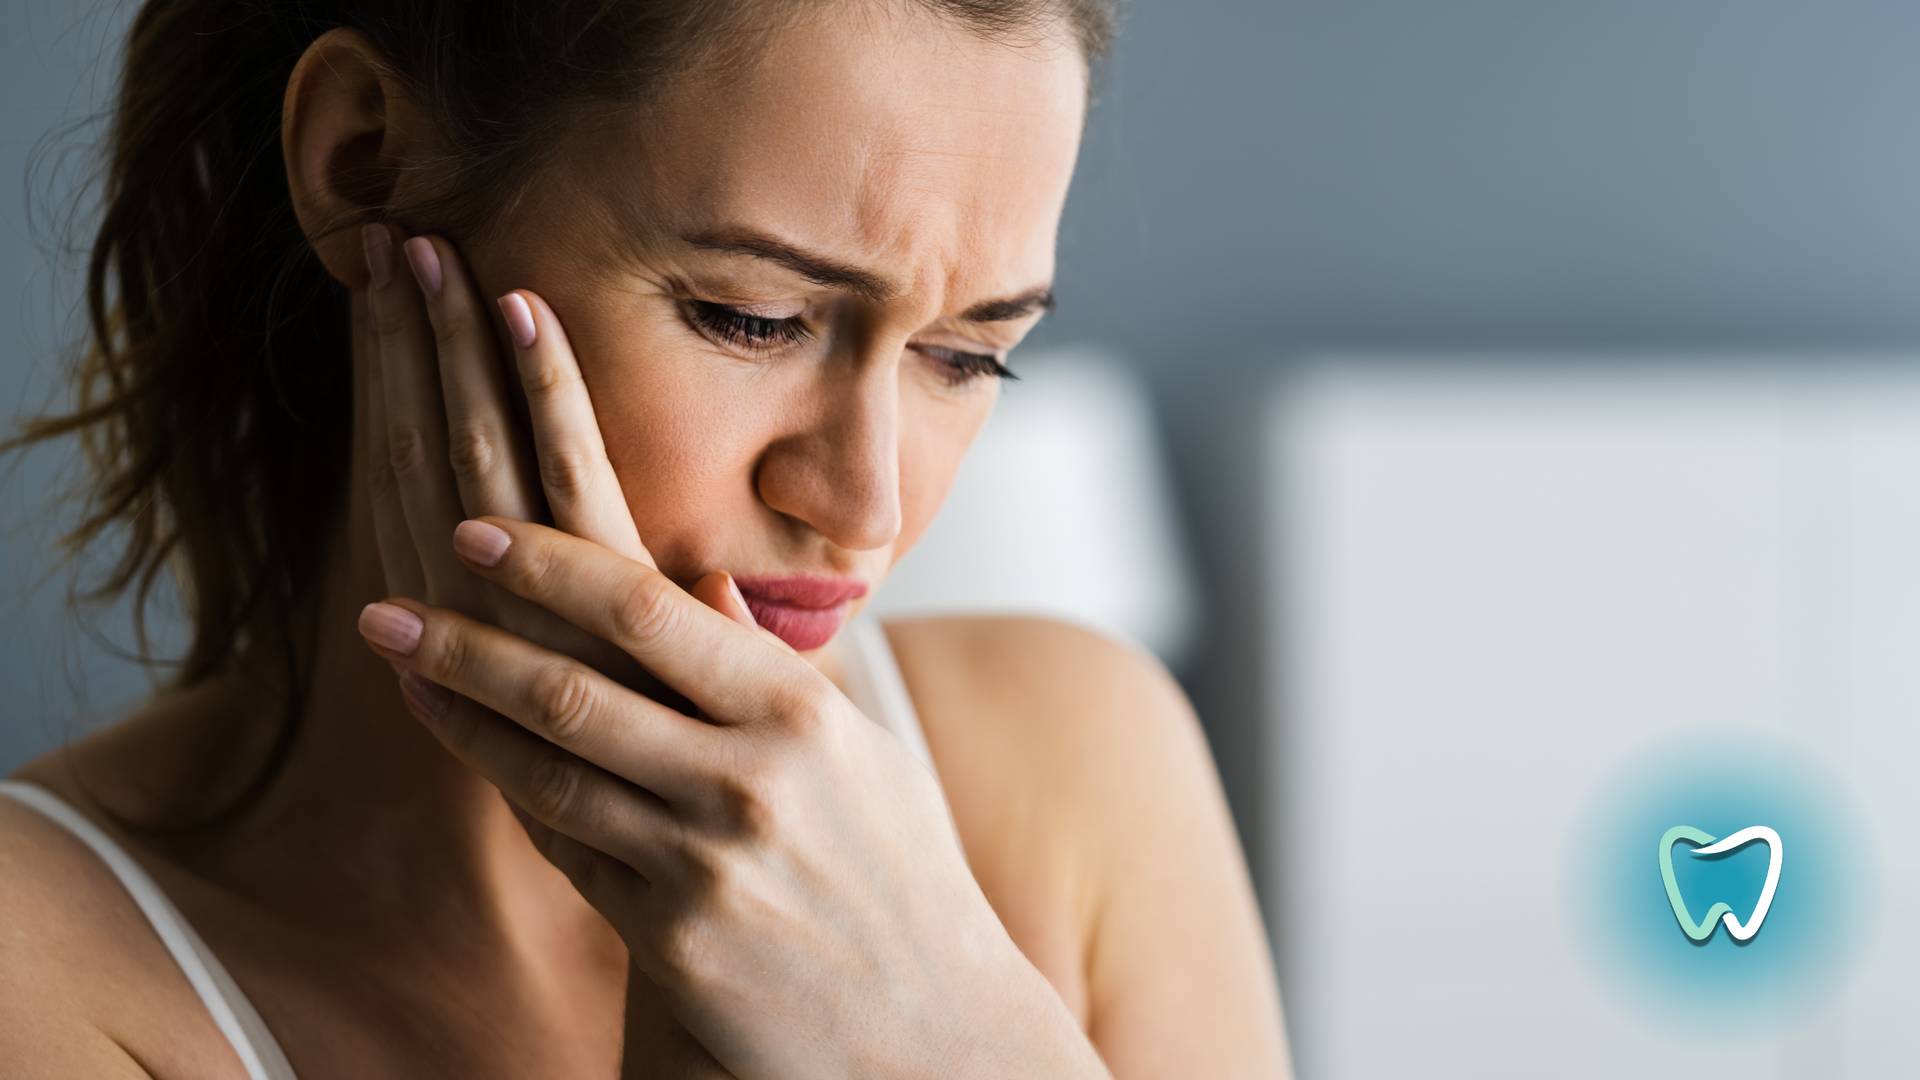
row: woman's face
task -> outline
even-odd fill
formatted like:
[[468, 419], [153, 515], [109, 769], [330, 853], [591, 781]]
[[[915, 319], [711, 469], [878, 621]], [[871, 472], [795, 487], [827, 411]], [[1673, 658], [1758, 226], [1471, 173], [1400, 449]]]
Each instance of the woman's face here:
[[490, 295], [528, 287], [554, 307], [572, 340], [635, 521], [664, 572], [686, 585], [717, 569], [734, 575], [762, 624], [802, 651], [822, 646], [926, 529], [999, 392], [995, 369], [1050, 305], [1056, 229], [1079, 144], [1086, 90], [1084, 61], [1065, 40], [1019, 47], [990, 42], [924, 14], [836, 4], [829, 13], [781, 33], [748, 74], [691, 81], [644, 109], [576, 130], [522, 200], [466, 254]]

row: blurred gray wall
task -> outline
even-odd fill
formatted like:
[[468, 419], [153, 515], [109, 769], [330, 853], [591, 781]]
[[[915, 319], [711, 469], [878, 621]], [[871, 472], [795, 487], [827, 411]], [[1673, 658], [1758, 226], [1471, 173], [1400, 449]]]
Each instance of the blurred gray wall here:
[[[61, 130], [82, 122], [111, 93], [112, 65], [102, 61], [125, 18], [120, 5], [69, 0], [5, 0], [0, 3], [0, 417], [9, 420], [56, 403], [72, 339], [74, 297], [73, 260], [59, 251], [62, 222], [71, 207], [70, 181], [90, 168], [85, 155], [61, 152], [83, 140], [57, 137]], [[68, 617], [66, 578], [57, 572], [52, 546], [71, 516], [54, 505], [74, 474], [70, 448], [9, 456], [0, 463], [0, 774], [84, 727], [85, 718], [106, 716], [149, 685], [143, 670], [121, 657], [133, 641], [125, 620], [111, 611], [83, 622]]]
[[1920, 5], [1907, 0], [1277, 0], [1135, 0], [1092, 124], [1063, 237], [1059, 311], [1039, 340], [1098, 341], [1137, 361], [1155, 384], [1208, 584], [1209, 639], [1181, 675], [1207, 723], [1250, 853], [1268, 851], [1260, 804], [1273, 794], [1255, 764], [1263, 759], [1257, 630], [1252, 420], [1246, 407], [1291, 359], [1329, 350], [1750, 350], [1910, 348], [1920, 340]]
[[[1883, 0], [1608, 0], [1601, 2], [1362, 0], [1136, 0], [1094, 119], [1063, 238], [1059, 314], [1037, 341], [1102, 343], [1140, 363], [1159, 391], [1194, 531], [1210, 572], [1214, 637], [1185, 675], [1218, 741], [1248, 738], [1251, 653], [1241, 645], [1253, 560], [1233, 546], [1249, 538], [1232, 414], [1277, 364], [1320, 348], [1912, 346], [1920, 331], [1920, 5]], [[127, 5], [93, 0], [7, 0], [0, 12], [0, 392], [9, 412], [45, 402], [64, 324], [21, 200], [29, 149], [54, 124], [86, 115], [111, 70], [89, 69]], [[138, 689], [138, 674], [64, 628], [58, 583], [0, 610], [0, 770], [57, 734], [79, 669], [98, 708]], [[42, 454], [20, 464], [0, 495], [7, 525], [0, 589], [12, 596], [43, 573], [54, 460]], [[1258, 754], [1227, 754], [1227, 771], [1242, 811], [1259, 778], [1234, 772]]]
[[1136, 0], [1095, 121], [1066, 239], [1056, 334], [1121, 343], [1150, 367], [1187, 379], [1208, 361], [1253, 352], [1269, 356], [1318, 345], [1678, 345], [1908, 344], [1920, 329], [1920, 6], [1901, 0], [1588, 0], [1428, 0]]

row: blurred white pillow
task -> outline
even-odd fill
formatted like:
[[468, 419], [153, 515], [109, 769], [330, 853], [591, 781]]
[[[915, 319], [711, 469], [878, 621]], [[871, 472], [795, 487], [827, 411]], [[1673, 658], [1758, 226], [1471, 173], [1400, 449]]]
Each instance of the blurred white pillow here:
[[1196, 589], [1169, 482], [1169, 473], [1149, 394], [1138, 376], [1114, 357], [1089, 347], [1020, 354], [1015, 366], [1021, 379], [1007, 384], [936, 521], [879, 592], [872, 609], [883, 616], [945, 612], [1043, 615], [1078, 622], [1146, 647], [1171, 664], [1180, 661], [1191, 642], [1196, 619]]

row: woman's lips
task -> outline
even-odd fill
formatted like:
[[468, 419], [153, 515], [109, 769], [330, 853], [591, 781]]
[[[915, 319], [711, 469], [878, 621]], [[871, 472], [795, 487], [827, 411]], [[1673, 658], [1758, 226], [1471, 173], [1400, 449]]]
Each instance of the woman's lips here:
[[835, 577], [796, 575], [792, 576], [735, 578], [736, 583], [757, 623], [780, 638], [797, 651], [803, 652], [821, 648], [829, 642], [845, 620], [849, 602], [867, 594], [869, 588], [861, 581]]

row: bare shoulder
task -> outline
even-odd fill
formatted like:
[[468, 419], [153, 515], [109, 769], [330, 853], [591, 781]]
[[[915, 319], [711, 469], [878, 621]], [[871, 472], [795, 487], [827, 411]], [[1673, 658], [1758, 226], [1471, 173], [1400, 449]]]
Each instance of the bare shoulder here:
[[[1159, 662], [1149, 654], [1088, 629], [1050, 619], [1014, 617], [943, 617], [888, 623], [887, 630], [916, 703], [928, 725], [930, 740], [939, 735], [951, 753], [964, 753], [963, 742], [1012, 740], [1029, 753], [1065, 753], [1077, 759], [1075, 773], [1087, 776], [1109, 769], [1125, 768], [1128, 760], [1144, 750], [1149, 758], [1172, 744], [1204, 752], [1198, 726], [1181, 690]], [[1087, 759], [1080, 752], [1094, 747], [1102, 751]]]
[[[231, 1075], [227, 1043], [127, 890], [97, 854], [64, 827], [17, 799], [0, 796], [0, 1061], [7, 1061], [6, 1076], [170, 1077]], [[56, 764], [40, 761], [21, 776], [54, 788], [63, 786]]]
[[1080, 867], [1082, 890], [1110, 887], [1114, 859], [1135, 861], [1121, 849], [1136, 850], [1145, 833], [1231, 835], [1211, 757], [1196, 718], [1178, 685], [1154, 656], [1088, 629], [1041, 618], [945, 617], [889, 623], [887, 629], [956, 811], [977, 825], [1020, 830], [1027, 845], [1048, 840], [1058, 865]]
[[975, 875], [1016, 941], [1075, 1009], [1116, 1077], [1276, 1077], [1287, 1073], [1277, 991], [1250, 881], [1206, 742], [1183, 692], [1154, 657], [1088, 630], [1038, 618], [941, 618], [887, 624], [888, 633], [924, 727]]

